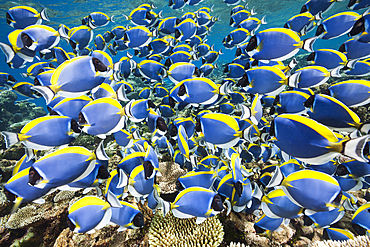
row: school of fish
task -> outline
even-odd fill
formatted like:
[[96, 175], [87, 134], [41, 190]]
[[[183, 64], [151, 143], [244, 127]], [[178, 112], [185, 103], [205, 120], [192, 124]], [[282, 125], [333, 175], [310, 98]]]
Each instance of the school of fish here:
[[[61, 23], [57, 29], [46, 25], [49, 20], [46, 8], [40, 12], [28, 6], [14, 6], [6, 12], [6, 23], [15, 29], [8, 34], [8, 42], [0, 45], [8, 65], [14, 69], [27, 67], [27, 73], [21, 74], [27, 80], [19, 82], [10, 73], [0, 72], [0, 85], [30, 98], [44, 97], [50, 114], [30, 121], [17, 133], [2, 131], [7, 148], [21, 141], [27, 153], [18, 162], [4, 189], [7, 198], [15, 203], [13, 212], [24, 202], [44, 203], [43, 196], [56, 190], [97, 190], [97, 196], [85, 196], [73, 203], [68, 210], [68, 223], [71, 230], [80, 233], [91, 233], [109, 224], [119, 225], [118, 231], [143, 227], [144, 219], [140, 209], [124, 200], [129, 194], [153, 210], [165, 214], [170, 211], [178, 218], [196, 218], [198, 224], [223, 211], [257, 215], [255, 229], [257, 233], [272, 232], [296, 217], [303, 217], [306, 225], [325, 229], [326, 236], [333, 240], [346, 240], [358, 235], [370, 235], [370, 202], [361, 206], [350, 192], [370, 188], [369, 124], [355, 113], [356, 108], [370, 103], [370, 81], [362, 78], [370, 75], [370, 25], [369, 0], [349, 0], [347, 9], [328, 17], [327, 10], [340, 0], [309, 0], [282, 27], [264, 28], [269, 17], [257, 18], [255, 9], [239, 4], [240, 0], [223, 0], [230, 13], [229, 25], [234, 28], [221, 42], [225, 49], [235, 49], [235, 58], [222, 67], [223, 75], [214, 82], [210, 76], [217, 66], [216, 62], [223, 50], [214, 50], [214, 44], [206, 42], [211, 29], [224, 21], [208, 7], [200, 7], [196, 12], [186, 12], [187, 6], [199, 4], [203, 0], [169, 0], [169, 8], [182, 10], [181, 17], [165, 16], [152, 4], [143, 4], [122, 15], [130, 24], [126, 26], [118, 26], [94, 36], [94, 30], [100, 30], [110, 22], [115, 22], [115, 17], [101, 12], [94, 12], [82, 18], [80, 27], [69, 27]], [[158, 164], [164, 154], [189, 172], [176, 181], [177, 192], [163, 197], [155, 177], [164, 175]], [[110, 134], [121, 148], [122, 159], [114, 170], [108, 170], [108, 157], [104, 150], [103, 140]], [[101, 138], [102, 142], [93, 151], [79, 146], [67, 146], [82, 132]], [[323, 47], [313, 49], [315, 41], [333, 39], [346, 35], [351, 36], [336, 50]], [[353, 211], [352, 225], [355, 232], [338, 228], [337, 222], [344, 216], [345, 211]], [[294, 69], [299, 63], [294, 56], [303, 49], [310, 65]], [[140, 88], [128, 82], [132, 78], [140, 79], [147, 85]], [[57, 150], [40, 157], [36, 151], [52, 149]], [[252, 162], [263, 162], [263, 168], [252, 167]], [[104, 180], [106, 184], [104, 192], [98, 188]], [[68, 49], [63, 49], [60, 42], [67, 42]], [[315, 33], [311, 38], [303, 38], [309, 32]], [[193, 61], [203, 61], [199, 68]], [[329, 78], [336, 80], [328, 85]]]

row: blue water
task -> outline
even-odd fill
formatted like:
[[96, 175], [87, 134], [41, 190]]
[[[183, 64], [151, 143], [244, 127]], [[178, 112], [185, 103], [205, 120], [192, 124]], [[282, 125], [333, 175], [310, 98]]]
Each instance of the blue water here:
[[[219, 62], [231, 62], [234, 57], [235, 49], [231, 50], [226, 50], [221, 43], [222, 39], [235, 28], [229, 27], [230, 11], [233, 6], [228, 6], [221, 0], [205, 0], [196, 6], [185, 5], [184, 9], [175, 11], [168, 6], [168, 1], [163, 0], [150, 2], [139, 0], [125, 0], [121, 1], [115, 0], [106, 1], [94, 0], [74, 0], [76, 1], [65, 0], [41, 1], [1, 1], [0, 6], [0, 42], [8, 43], [7, 36], [14, 29], [6, 24], [5, 13], [11, 7], [19, 5], [25, 5], [33, 7], [39, 11], [46, 7], [50, 22], [44, 22], [42, 23], [57, 29], [60, 24], [64, 24], [71, 28], [75, 26], [81, 25], [81, 19], [90, 13], [96, 11], [100, 11], [105, 13], [110, 16], [114, 14], [116, 22], [114, 23], [110, 22], [107, 26], [101, 27], [94, 30], [94, 36], [99, 33], [102, 34], [106, 31], [112, 29], [116, 26], [121, 25], [125, 26], [131, 23], [124, 18], [122, 14], [129, 15], [130, 11], [142, 3], [154, 3], [158, 8], [154, 10], [157, 14], [162, 9], [164, 17], [176, 16], [180, 17], [187, 12], [193, 12], [203, 6], [209, 7], [214, 6], [211, 16], [218, 16], [222, 19], [214, 25], [211, 33], [208, 37], [207, 44], [215, 44], [215, 50], [222, 48], [224, 53], [219, 58]], [[306, 1], [304, 0], [258, 0], [253, 1], [247, 1], [250, 10], [253, 5], [257, 13], [256, 17], [261, 19], [265, 14], [268, 24], [260, 26], [259, 31], [271, 27], [282, 27], [289, 18], [299, 13], [302, 6]], [[5, 62], [5, 56], [0, 52], [0, 72], [6, 72], [11, 74], [19, 81], [33, 81], [29, 78], [22, 78], [19, 73], [24, 72], [31, 63], [27, 63], [26, 67], [18, 69], [10, 69]], [[347, 36], [343, 36], [333, 40], [317, 40], [313, 49], [326, 48], [338, 49], [341, 44], [349, 38]], [[335, 13], [345, 11], [348, 1], [340, 2], [334, 4], [333, 8], [324, 14], [324, 19]], [[113, 57], [113, 61], [118, 61], [121, 57], [126, 55], [126, 50]], [[72, 51], [65, 41], [61, 41], [59, 45], [68, 51]], [[36, 104], [44, 106], [44, 100], [41, 98], [33, 100]], [[312, 31], [304, 38], [313, 36], [316, 31]], [[26, 98], [19, 96], [19, 101]], [[89, 47], [94, 46], [93, 41]], [[239, 4], [247, 4], [243, 2]], [[35, 58], [34, 62], [38, 62]]]

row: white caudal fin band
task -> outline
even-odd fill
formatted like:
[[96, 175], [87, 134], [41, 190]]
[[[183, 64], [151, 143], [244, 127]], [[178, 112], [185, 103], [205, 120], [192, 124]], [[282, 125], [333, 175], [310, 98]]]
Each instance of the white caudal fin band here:
[[101, 141], [95, 151], [96, 158], [99, 160], [109, 160], [109, 158], [106, 153], [104, 149], [103, 142], [104, 141]]
[[4, 137], [5, 142], [6, 144], [6, 148], [8, 148], [15, 144], [15, 143], [19, 142], [18, 135], [17, 133], [10, 132], [6, 131], [2, 131], [1, 133]]
[[364, 150], [366, 144], [368, 140], [370, 137], [370, 135], [366, 135], [359, 138], [354, 139], [344, 142], [343, 143], [343, 148], [342, 153], [345, 155], [355, 159], [361, 162], [367, 162], [369, 161], [365, 158], [364, 151], [365, 151], [367, 154], [369, 150]]

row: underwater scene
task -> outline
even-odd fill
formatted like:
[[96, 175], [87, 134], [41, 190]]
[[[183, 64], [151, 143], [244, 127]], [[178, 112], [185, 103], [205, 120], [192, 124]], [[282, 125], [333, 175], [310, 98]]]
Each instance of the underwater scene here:
[[220, 246], [225, 247], [274, 246], [370, 246], [370, 114], [370, 0], [204, 0], [110, 1], [84, 0], [40, 1], [1, 1], [0, 9], [0, 246]]

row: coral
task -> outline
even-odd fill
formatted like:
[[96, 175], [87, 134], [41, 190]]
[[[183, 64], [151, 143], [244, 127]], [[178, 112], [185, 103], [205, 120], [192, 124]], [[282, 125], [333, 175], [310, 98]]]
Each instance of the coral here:
[[179, 219], [173, 216], [170, 212], [164, 217], [158, 212], [153, 219], [149, 229], [149, 246], [154, 246], [219, 246], [222, 241], [224, 236], [223, 227], [217, 216], [211, 217], [202, 223], [198, 225], [195, 222], [195, 218], [185, 219]]
[[248, 244], [248, 246], [244, 244], [239, 242], [240, 243], [234, 243], [232, 241], [228, 247], [250, 247]]
[[54, 197], [53, 201], [55, 202], [59, 202], [65, 200], [70, 200], [74, 197], [75, 193], [74, 191], [61, 191]]
[[15, 213], [11, 215], [9, 219], [5, 225], [8, 228], [13, 229], [17, 229], [22, 228], [38, 221], [42, 219], [42, 217], [38, 212], [37, 207], [33, 205], [29, 205], [20, 209]]
[[156, 180], [158, 183], [161, 190], [161, 193], [168, 194], [166, 193], [171, 193], [176, 191], [176, 182], [179, 177], [185, 175], [186, 171], [182, 170], [179, 165], [173, 162], [162, 162], [160, 163], [159, 164], [159, 169], [162, 175], [162, 177], [156, 176]]
[[367, 236], [358, 236], [353, 239], [354, 240], [338, 241], [334, 241], [330, 240], [324, 241], [317, 241], [313, 242], [308, 246], [311, 247], [361, 247], [370, 246], [370, 238]]

